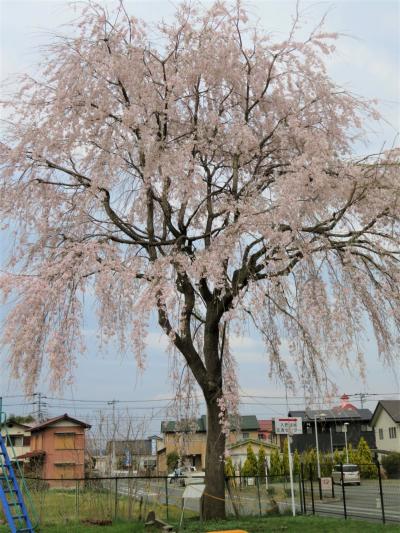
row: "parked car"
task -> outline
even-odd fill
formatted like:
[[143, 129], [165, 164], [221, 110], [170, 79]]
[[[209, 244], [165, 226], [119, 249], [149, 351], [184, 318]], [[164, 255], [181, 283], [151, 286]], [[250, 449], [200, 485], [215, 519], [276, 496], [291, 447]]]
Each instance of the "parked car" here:
[[[360, 474], [359, 467], [354, 464], [342, 464], [343, 472], [343, 484], [355, 484], [360, 485]], [[342, 478], [341, 470], [341, 466], [339, 463], [338, 465], [334, 465], [333, 469], [332, 474], [333, 483], [341, 484]]]
[[205, 475], [204, 472], [198, 472], [195, 466], [185, 466], [183, 467], [175, 468], [173, 472], [168, 475], [169, 483], [173, 483], [175, 481], [179, 481], [179, 484], [183, 486], [189, 484], [193, 478], [204, 478]]

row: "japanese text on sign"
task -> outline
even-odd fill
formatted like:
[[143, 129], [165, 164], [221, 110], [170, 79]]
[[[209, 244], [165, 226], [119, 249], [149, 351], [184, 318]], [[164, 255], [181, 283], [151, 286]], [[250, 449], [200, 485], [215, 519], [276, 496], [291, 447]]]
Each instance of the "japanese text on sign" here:
[[302, 419], [299, 417], [279, 417], [275, 419], [275, 434], [287, 434], [291, 435], [298, 434], [302, 434]]

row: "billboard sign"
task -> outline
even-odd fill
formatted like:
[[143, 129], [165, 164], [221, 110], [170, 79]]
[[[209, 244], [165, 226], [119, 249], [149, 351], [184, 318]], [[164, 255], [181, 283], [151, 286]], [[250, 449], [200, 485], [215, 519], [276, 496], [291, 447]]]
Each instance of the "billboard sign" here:
[[290, 434], [288, 435], [303, 434], [302, 427], [302, 417], [277, 417], [274, 419], [275, 425], [275, 433], [278, 434]]

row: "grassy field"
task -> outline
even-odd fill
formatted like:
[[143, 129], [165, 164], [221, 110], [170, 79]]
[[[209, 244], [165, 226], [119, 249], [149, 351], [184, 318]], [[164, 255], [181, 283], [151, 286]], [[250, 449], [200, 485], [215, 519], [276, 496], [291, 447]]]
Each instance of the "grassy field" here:
[[[33, 491], [32, 495], [39, 518], [40, 527], [39, 531], [45, 533], [82, 533], [86, 532], [139, 533], [150, 532], [144, 528], [143, 521], [150, 510], [154, 510], [158, 517], [177, 527], [180, 516], [180, 508], [169, 505], [168, 521], [165, 505], [150, 503], [119, 495], [116, 502], [114, 493], [101, 489], [91, 490], [53, 490]], [[274, 516], [262, 518], [257, 517], [238, 520], [233, 519], [221, 522], [210, 522], [201, 525], [197, 516], [193, 513], [186, 511], [183, 531], [194, 533], [203, 533], [233, 529], [242, 529], [250, 533], [270, 533], [283, 531], [289, 533], [323, 533], [360, 532], [364, 533], [395, 532], [400, 533], [400, 525], [383, 525], [378, 523], [313, 516], [302, 517]], [[104, 519], [113, 520], [113, 525], [101, 527], [82, 522], [89, 519], [100, 520]], [[5, 533], [9, 531], [8, 526], [0, 526], [0, 533]]]
[[[197, 521], [190, 522], [186, 520], [183, 531], [194, 533], [203, 533], [233, 529], [242, 529], [250, 533], [277, 533], [281, 532], [294, 533], [361, 533], [391, 533], [400, 531], [400, 526], [394, 525], [385, 525], [366, 522], [313, 516], [301, 517], [287, 517], [254, 518], [243, 520], [231, 520], [207, 523], [202, 525]], [[92, 526], [85, 524], [70, 523], [63, 525], [48, 525], [39, 530], [43, 533], [83, 533], [88, 532], [93, 533], [97, 532], [102, 533], [150, 533], [150, 529], [145, 529], [143, 523], [135, 521], [128, 522], [117, 522], [110, 526]], [[9, 529], [0, 525], [0, 533], [7, 533]]]

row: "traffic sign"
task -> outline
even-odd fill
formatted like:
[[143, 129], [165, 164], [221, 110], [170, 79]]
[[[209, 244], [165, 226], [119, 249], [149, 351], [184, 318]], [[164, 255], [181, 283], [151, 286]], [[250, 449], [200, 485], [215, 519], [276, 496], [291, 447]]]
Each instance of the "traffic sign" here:
[[275, 433], [278, 434], [290, 434], [288, 435], [303, 434], [302, 427], [302, 417], [277, 417], [273, 420], [275, 420]]

